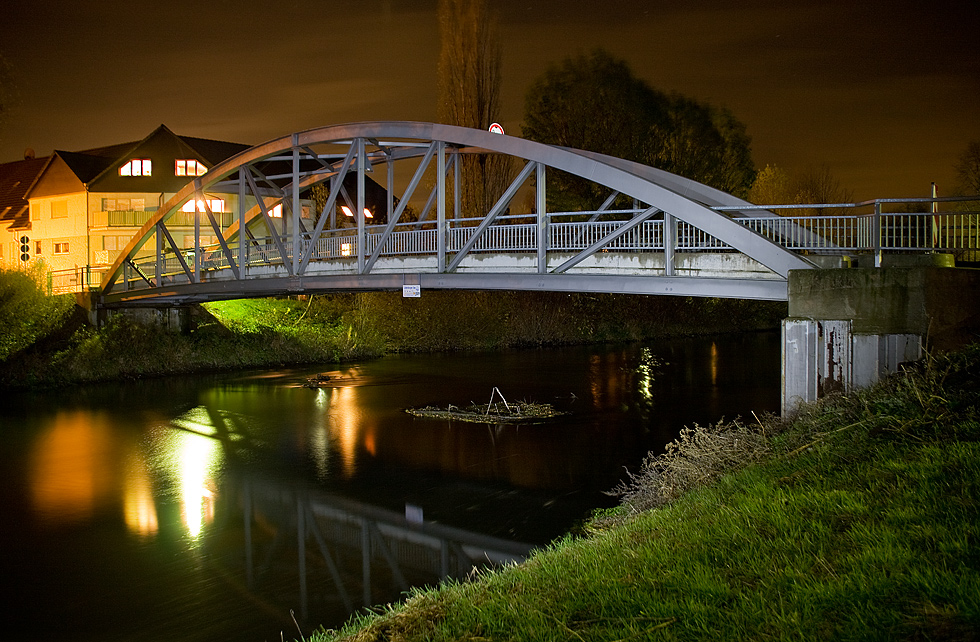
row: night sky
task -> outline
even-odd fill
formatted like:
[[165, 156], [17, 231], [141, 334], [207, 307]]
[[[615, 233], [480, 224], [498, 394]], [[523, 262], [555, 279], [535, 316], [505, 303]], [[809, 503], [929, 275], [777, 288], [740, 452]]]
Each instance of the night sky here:
[[[951, 190], [955, 163], [969, 141], [980, 138], [980, 1], [876, 2], [845, 0], [779, 2], [645, 2], [641, 0], [492, 1], [500, 15], [503, 52], [501, 121], [508, 133], [519, 135], [526, 89], [551, 63], [600, 47], [627, 61], [636, 75], [658, 89], [677, 92], [730, 109], [747, 126], [757, 167], [772, 163], [791, 170], [826, 165], [858, 199], [926, 195], [931, 181]], [[27, 146], [44, 156], [54, 149], [77, 150], [141, 139], [162, 122], [179, 134], [254, 144], [303, 129], [362, 120], [435, 120], [439, 40], [433, 0], [282, 0], [144, 1], [6, 0], [0, 9], [0, 50], [12, 66], [19, 101], [0, 131], [0, 162], [19, 160]]]

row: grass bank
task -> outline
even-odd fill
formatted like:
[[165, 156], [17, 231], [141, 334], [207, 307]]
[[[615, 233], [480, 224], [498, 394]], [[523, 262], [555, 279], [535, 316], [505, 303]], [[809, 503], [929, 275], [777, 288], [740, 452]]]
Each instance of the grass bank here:
[[189, 332], [171, 332], [135, 323], [120, 315], [101, 329], [88, 326], [85, 314], [75, 308], [73, 296], [47, 297], [36, 284], [41, 275], [18, 271], [0, 272], [0, 387], [34, 387], [228, 370], [335, 362], [371, 358], [390, 352], [425, 352], [459, 350], [490, 350], [519, 347], [641, 340], [683, 334], [711, 334], [776, 328], [787, 310], [785, 304], [712, 299], [547, 293], [426, 291], [420, 299], [404, 299], [398, 292], [322, 295], [301, 301], [293, 299], [259, 299], [222, 302], [197, 306]]
[[980, 345], [959, 354], [941, 356], [870, 389], [804, 407], [794, 421], [771, 419], [690, 429], [661, 456], [653, 457], [619, 489], [622, 506], [595, 518], [585, 535], [564, 538], [522, 564], [487, 573], [471, 581], [416, 592], [401, 603], [358, 617], [340, 631], [321, 632], [316, 641], [603, 640], [976, 640], [980, 632]]
[[328, 363], [378, 357], [382, 348], [378, 338], [364, 339], [365, 330], [355, 321], [346, 320], [344, 306], [320, 304], [313, 309], [309, 302], [265, 299], [229, 302], [197, 308], [191, 332], [173, 332], [137, 323], [123, 316], [117, 316], [99, 330], [88, 324], [87, 315], [76, 307], [72, 296], [46, 297], [31, 279], [19, 274], [0, 273], [0, 318], [9, 320], [0, 338], [5, 353], [0, 355], [0, 387], [13, 388], [45, 387], [160, 376], [315, 363]]

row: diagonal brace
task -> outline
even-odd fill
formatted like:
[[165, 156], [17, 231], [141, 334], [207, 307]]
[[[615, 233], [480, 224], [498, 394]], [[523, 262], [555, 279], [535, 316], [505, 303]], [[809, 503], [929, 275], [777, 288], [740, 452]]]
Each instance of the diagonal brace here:
[[476, 243], [480, 237], [485, 231], [507, 207], [518, 191], [531, 174], [536, 168], [538, 162], [528, 161], [520, 173], [501, 196], [469, 239], [457, 253], [445, 270], [452, 273]]
[[261, 194], [256, 184], [250, 167], [246, 167], [245, 176], [256, 200], [260, 208], [265, 221], [285, 267], [289, 275], [293, 276], [292, 266], [290, 261], [287, 260], [287, 254], [278, 233], [265, 205], [264, 198]]
[[658, 207], [651, 207], [597, 241], [553, 270], [552, 274], [560, 274], [574, 266], [606, 245], [626, 233], [648, 220], [661, 211]]

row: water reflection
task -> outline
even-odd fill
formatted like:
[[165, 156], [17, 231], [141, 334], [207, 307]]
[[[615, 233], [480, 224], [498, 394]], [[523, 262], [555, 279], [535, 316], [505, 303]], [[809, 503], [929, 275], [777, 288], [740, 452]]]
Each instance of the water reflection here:
[[117, 496], [119, 485], [117, 481], [118, 468], [115, 459], [116, 444], [104, 415], [75, 411], [63, 411], [54, 416], [49, 427], [36, 443], [33, 459], [33, 481], [31, 487], [35, 512], [50, 523], [84, 521], [91, 518], [96, 511], [112, 503]]
[[500, 539], [424, 520], [421, 507], [407, 505], [402, 514], [322, 492], [308, 486], [252, 477], [247, 480], [230, 480], [223, 494], [240, 498], [243, 539], [234, 545], [243, 547], [244, 568], [230, 568], [230, 572], [243, 575], [253, 593], [272, 603], [281, 603], [285, 594], [297, 595], [301, 619], [306, 619], [313, 608], [320, 614], [341, 608], [341, 619], [358, 607], [391, 600], [414, 586], [431, 585], [449, 577], [463, 579], [475, 569], [523, 561], [533, 548], [528, 544]]
[[353, 476], [357, 469], [357, 454], [358, 456], [362, 412], [358, 403], [357, 392], [358, 388], [350, 386], [329, 389], [329, 423], [331, 434], [337, 441], [342, 462], [343, 477], [349, 478]]
[[[4, 630], [18, 630], [40, 620], [71, 629], [86, 639], [123, 639], [137, 625], [147, 640], [279, 639], [295, 633], [288, 611], [309, 603], [309, 623], [337, 626], [353, 605], [394, 598], [404, 586], [435, 581], [447, 568], [464, 573], [482, 553], [454, 537], [427, 539], [442, 528], [541, 546], [564, 533], [593, 509], [616, 501], [602, 494], [686, 424], [779, 407], [778, 342], [749, 337], [730, 340], [677, 340], [644, 346], [584, 348], [476, 355], [403, 356], [329, 371], [326, 385], [315, 390], [302, 386], [316, 370], [302, 369], [146, 382], [7, 398], [0, 410], [0, 466], [8, 475], [0, 494], [0, 533], [10, 549], [4, 574]], [[403, 410], [413, 406], [484, 403], [496, 386], [510, 399], [550, 403], [571, 414], [538, 425], [486, 425], [414, 418]]]
[[153, 485], [149, 467], [143, 454], [135, 450], [127, 454], [126, 463], [126, 480], [123, 493], [124, 521], [131, 532], [140, 537], [149, 537], [155, 535], [159, 529], [158, 514], [154, 496]]

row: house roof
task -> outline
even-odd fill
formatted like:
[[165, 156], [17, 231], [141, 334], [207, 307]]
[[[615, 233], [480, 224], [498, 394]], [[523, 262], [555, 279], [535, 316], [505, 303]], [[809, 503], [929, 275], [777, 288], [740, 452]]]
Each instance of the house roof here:
[[50, 157], [41, 157], [0, 164], [0, 227], [11, 230], [30, 229], [29, 206], [26, 196], [29, 188], [48, 161]]
[[151, 177], [119, 177], [119, 168], [134, 158], [181, 159], [197, 159], [210, 168], [231, 156], [249, 148], [246, 144], [177, 135], [164, 125], [160, 125], [143, 140], [118, 144], [74, 152], [57, 149], [52, 156], [38, 160], [37, 170], [24, 184], [25, 190], [22, 196], [26, 197], [55, 157], [60, 158], [71, 172], [89, 191], [154, 192], [175, 192], [185, 185], [189, 178], [173, 176], [173, 169], [167, 170], [165, 165], [155, 170]]
[[60, 157], [82, 183], [87, 184], [106, 170], [115, 160], [115, 158], [90, 154], [85, 152], [69, 152], [61, 150], [56, 150], [55, 154]]

